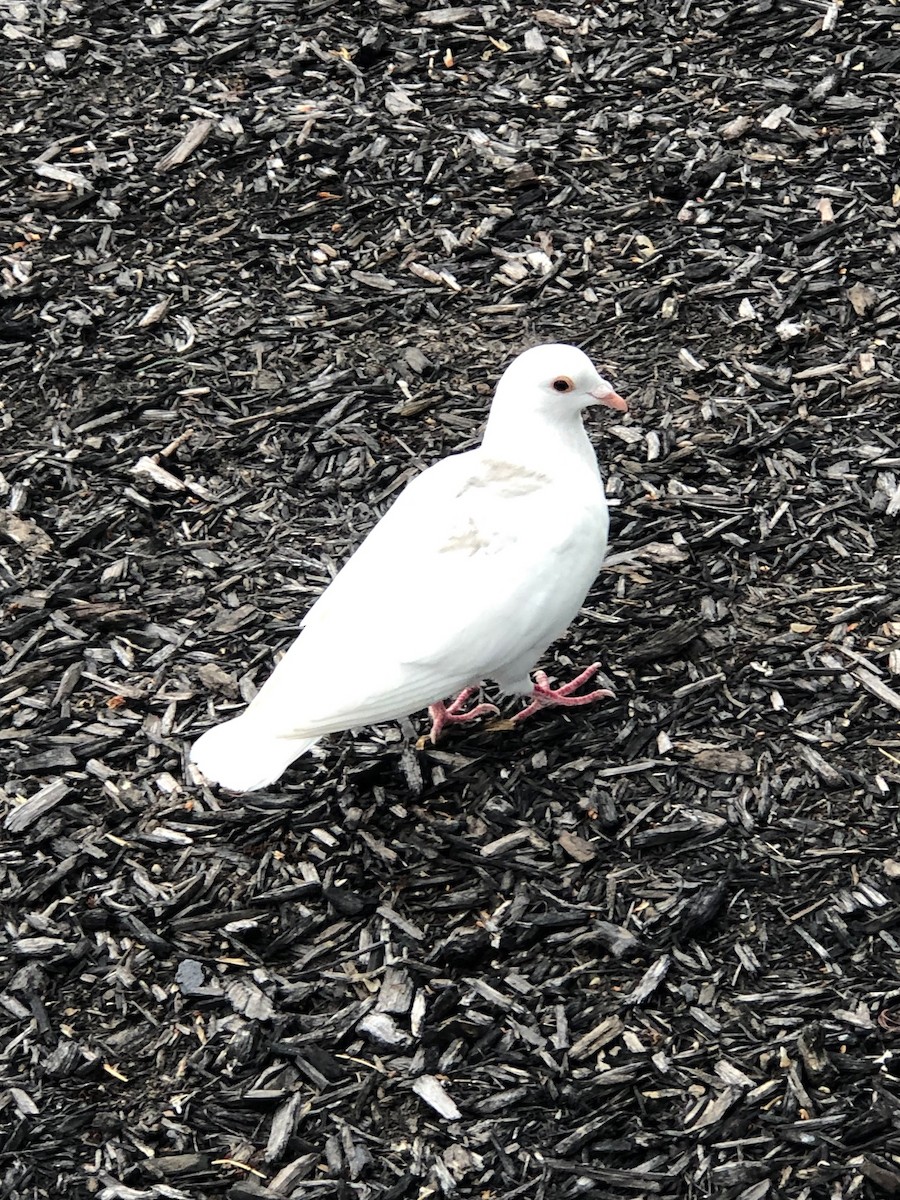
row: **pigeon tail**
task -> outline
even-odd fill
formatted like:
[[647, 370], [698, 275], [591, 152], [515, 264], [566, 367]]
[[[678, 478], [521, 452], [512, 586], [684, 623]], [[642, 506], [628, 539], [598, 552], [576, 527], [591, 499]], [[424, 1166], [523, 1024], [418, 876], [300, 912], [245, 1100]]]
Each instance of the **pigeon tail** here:
[[235, 792], [248, 792], [261, 789], [275, 782], [293, 761], [317, 743], [319, 738], [289, 738], [275, 736], [264, 727], [243, 714], [205, 732], [192, 746], [189, 756], [207, 779]]

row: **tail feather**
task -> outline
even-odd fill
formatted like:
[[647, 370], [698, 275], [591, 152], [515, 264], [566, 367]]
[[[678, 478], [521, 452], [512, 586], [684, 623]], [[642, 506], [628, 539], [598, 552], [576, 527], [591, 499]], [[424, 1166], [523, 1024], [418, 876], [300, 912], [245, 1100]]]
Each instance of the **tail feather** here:
[[258, 723], [247, 719], [246, 713], [207, 730], [195, 743], [190, 750], [190, 758], [209, 780], [238, 793], [258, 790], [275, 782], [293, 761], [315, 745], [319, 738], [297, 738], [275, 737]]

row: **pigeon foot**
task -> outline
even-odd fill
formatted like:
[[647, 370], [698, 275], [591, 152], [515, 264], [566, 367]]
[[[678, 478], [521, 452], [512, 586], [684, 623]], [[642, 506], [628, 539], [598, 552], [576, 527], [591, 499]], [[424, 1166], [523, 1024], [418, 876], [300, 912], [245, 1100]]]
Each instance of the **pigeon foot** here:
[[468, 710], [464, 708], [471, 698], [479, 692], [479, 687], [470, 687], [465, 689], [447, 706], [441, 700], [429, 707], [429, 713], [432, 719], [432, 727], [427, 739], [436, 744], [443, 730], [447, 725], [465, 723], [486, 715], [498, 715], [499, 711], [495, 705], [488, 703], [481, 703]]
[[575, 696], [570, 694], [591, 679], [600, 669], [600, 663], [594, 663], [581, 672], [575, 679], [555, 689], [551, 688], [547, 674], [541, 670], [536, 671], [531, 701], [524, 709], [510, 719], [510, 724], [515, 725], [544, 708], [558, 706], [570, 707], [584, 705], [604, 699], [613, 697], [614, 693], [606, 689], [599, 689], [583, 695]]

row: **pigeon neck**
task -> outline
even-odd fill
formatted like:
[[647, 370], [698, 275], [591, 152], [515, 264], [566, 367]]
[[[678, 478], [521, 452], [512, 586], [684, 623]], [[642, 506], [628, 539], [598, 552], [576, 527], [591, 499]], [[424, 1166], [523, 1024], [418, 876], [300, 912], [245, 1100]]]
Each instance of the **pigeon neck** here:
[[486, 457], [538, 469], [546, 473], [547, 469], [554, 466], [560, 471], [571, 471], [574, 462], [582, 462], [597, 474], [598, 468], [594, 448], [587, 436], [580, 413], [573, 413], [570, 418], [556, 419], [552, 423], [536, 414], [504, 411], [495, 404], [486, 426], [481, 449]]

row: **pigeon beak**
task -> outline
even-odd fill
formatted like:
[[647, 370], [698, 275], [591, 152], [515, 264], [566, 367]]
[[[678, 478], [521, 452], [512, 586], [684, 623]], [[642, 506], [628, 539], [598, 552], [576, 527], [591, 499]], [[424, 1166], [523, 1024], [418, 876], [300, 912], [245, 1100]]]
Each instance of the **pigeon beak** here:
[[628, 411], [627, 401], [607, 386], [606, 388], [599, 387], [589, 393], [597, 402], [611, 408], [616, 411], [624, 413]]

